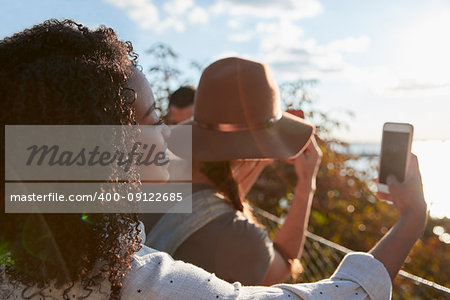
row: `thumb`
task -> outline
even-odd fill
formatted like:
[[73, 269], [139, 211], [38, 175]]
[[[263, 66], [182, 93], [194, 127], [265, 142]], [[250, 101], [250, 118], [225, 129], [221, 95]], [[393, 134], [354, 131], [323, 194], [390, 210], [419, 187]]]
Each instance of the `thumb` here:
[[389, 186], [392, 185], [394, 186], [399, 184], [399, 183], [397, 179], [394, 175], [390, 175], [386, 178], [386, 182]]
[[392, 193], [392, 190], [396, 190], [399, 184], [400, 184], [396, 177], [394, 175], [390, 175], [386, 178], [386, 182], [389, 187], [389, 189]]

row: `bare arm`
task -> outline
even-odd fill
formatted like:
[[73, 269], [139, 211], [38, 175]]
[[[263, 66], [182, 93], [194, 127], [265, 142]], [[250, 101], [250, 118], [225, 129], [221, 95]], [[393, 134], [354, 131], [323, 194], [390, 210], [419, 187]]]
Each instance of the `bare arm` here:
[[317, 173], [321, 159], [322, 154], [314, 137], [313, 137], [306, 151], [295, 158], [292, 162], [294, 165], [297, 176], [297, 183], [293, 200], [285, 221], [274, 239], [275, 253], [275, 257], [266, 274], [262, 284], [269, 285], [282, 282], [290, 275], [290, 265], [286, 260], [300, 258], [302, 253], [305, 240], [305, 231], [307, 228], [312, 201], [316, 186], [315, 183]]
[[427, 208], [423, 193], [421, 177], [416, 156], [411, 153], [409, 166], [405, 181], [401, 184], [391, 175], [388, 180], [390, 195], [380, 194], [379, 196], [394, 203], [395, 207], [399, 210], [401, 216], [397, 223], [390, 230], [377, 244], [370, 252], [373, 256], [383, 263], [393, 281], [404, 262], [413, 245], [423, 232], [426, 222], [426, 214]]

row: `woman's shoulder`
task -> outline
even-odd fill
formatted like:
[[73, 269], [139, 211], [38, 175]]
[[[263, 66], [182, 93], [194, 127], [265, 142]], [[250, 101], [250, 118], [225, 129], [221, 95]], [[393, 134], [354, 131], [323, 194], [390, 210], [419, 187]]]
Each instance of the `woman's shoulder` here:
[[259, 284], [262, 280], [273, 259], [274, 254], [273, 245], [265, 229], [257, 226], [244, 217], [241, 212], [234, 210], [222, 215], [214, 219], [192, 235], [177, 251], [175, 257], [188, 260], [216, 274], [227, 281], [239, 281], [247, 285], [252, 285]]
[[196, 232], [207, 236], [214, 236], [226, 242], [230, 240], [242, 242], [249, 244], [259, 245], [262, 242], [266, 243], [270, 241], [267, 231], [259, 225], [254, 223], [244, 216], [242, 212], [233, 209], [220, 215], [201, 228], [201, 229]]
[[224, 270], [223, 279], [238, 280], [247, 285], [253, 285], [260, 284], [264, 276], [274, 257], [274, 250], [272, 242], [268, 235], [266, 230], [252, 223], [239, 212], [237, 212], [225, 222], [217, 241], [217, 251], [215, 257], [215, 262], [219, 269]]
[[244, 247], [248, 249], [254, 249], [254, 254], [256, 255], [262, 252], [267, 252], [267, 249], [272, 249], [273, 245], [271, 239], [270, 239], [266, 230], [260, 226], [252, 222], [239, 211], [236, 211], [232, 214], [224, 215], [216, 220], [217, 223], [223, 223], [220, 227], [221, 231], [219, 239], [219, 245], [220, 247], [224, 246], [229, 249], [226, 245], [230, 243], [240, 248]]

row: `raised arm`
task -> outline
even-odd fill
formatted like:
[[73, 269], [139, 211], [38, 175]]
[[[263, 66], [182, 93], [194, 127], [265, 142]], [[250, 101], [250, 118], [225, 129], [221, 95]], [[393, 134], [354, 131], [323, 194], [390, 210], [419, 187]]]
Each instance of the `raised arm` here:
[[402, 266], [408, 254], [418, 238], [420, 237], [424, 230], [426, 222], [427, 210], [427, 206], [424, 199], [421, 176], [419, 169], [417, 157], [411, 153], [409, 166], [404, 183], [399, 183], [393, 175], [387, 178], [390, 194], [379, 194], [380, 197], [393, 202], [395, 207], [399, 210], [401, 216], [398, 221], [391, 229], [376, 245], [370, 252], [374, 257], [383, 263], [393, 281], [398, 272]]
[[290, 162], [294, 164], [297, 177], [297, 182], [293, 200], [285, 221], [274, 239], [275, 255], [273, 262], [269, 268], [263, 281], [263, 285], [270, 285], [284, 281], [290, 275], [291, 266], [288, 262], [292, 262], [301, 257], [305, 240], [305, 231], [307, 228], [313, 196], [316, 188], [316, 178], [322, 155], [322, 153], [314, 137], [312, 137], [307, 149]]

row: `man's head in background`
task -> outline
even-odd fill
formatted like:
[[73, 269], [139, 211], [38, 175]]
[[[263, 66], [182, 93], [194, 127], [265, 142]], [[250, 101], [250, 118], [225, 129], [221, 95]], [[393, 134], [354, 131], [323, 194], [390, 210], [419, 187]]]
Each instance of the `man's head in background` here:
[[195, 89], [189, 85], [181, 87], [169, 96], [169, 107], [168, 116], [167, 121], [168, 119], [168, 124], [177, 124], [189, 119], [193, 116], [194, 110], [194, 105], [193, 107], [195, 93]]

